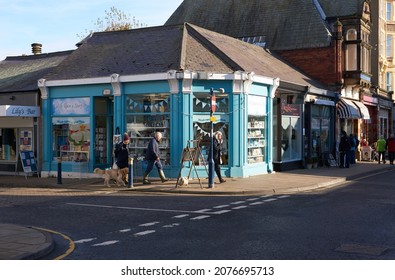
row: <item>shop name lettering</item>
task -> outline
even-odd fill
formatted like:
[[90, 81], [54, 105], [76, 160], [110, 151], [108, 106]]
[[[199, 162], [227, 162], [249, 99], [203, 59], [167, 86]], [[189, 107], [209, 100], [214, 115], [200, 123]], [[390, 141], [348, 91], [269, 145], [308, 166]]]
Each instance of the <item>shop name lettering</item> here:
[[282, 108], [282, 113], [284, 114], [291, 115], [295, 115], [299, 113], [299, 107], [290, 105], [284, 105], [283, 103]]
[[71, 110], [82, 109], [83, 107], [83, 105], [82, 104], [78, 104], [74, 103], [75, 104], [68, 103], [66, 103], [61, 105], [58, 107], [63, 107], [63, 109], [67, 110]]
[[36, 109], [30, 108], [25, 108], [27, 109], [17, 107], [16, 108], [12, 108], [11, 113], [12, 115], [21, 116], [36, 115]]

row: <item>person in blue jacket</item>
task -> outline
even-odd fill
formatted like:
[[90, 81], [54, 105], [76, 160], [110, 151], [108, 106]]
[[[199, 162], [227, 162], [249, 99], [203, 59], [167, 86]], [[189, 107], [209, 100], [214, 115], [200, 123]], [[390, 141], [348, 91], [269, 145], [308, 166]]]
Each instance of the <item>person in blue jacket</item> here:
[[159, 144], [162, 138], [162, 133], [160, 132], [155, 132], [155, 134], [148, 144], [146, 153], [145, 158], [148, 164], [145, 172], [143, 176], [143, 184], [151, 184], [151, 183], [148, 179], [149, 174], [152, 170], [154, 165], [157, 167], [158, 171], [160, 177], [162, 182], [164, 182], [168, 181], [163, 171], [163, 167], [161, 162], [160, 159], [160, 155]]

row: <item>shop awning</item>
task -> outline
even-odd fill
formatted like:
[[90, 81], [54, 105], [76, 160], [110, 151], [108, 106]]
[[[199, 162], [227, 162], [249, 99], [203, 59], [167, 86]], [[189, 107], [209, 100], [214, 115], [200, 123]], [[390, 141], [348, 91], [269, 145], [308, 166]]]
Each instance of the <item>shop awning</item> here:
[[368, 108], [363, 103], [359, 101], [353, 101], [354, 104], [356, 104], [360, 111], [362, 118], [363, 119], [368, 120], [366, 119], [370, 119], [370, 116]]
[[352, 100], [346, 99], [341, 98], [339, 102], [338, 101], [337, 114], [339, 118], [350, 119], [358, 119], [362, 118], [359, 108]]

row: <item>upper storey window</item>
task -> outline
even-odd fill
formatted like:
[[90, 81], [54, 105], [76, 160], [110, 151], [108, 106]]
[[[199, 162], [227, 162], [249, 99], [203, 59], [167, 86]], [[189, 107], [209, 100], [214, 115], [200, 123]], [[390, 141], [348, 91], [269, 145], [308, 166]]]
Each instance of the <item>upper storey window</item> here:
[[356, 29], [350, 29], [347, 31], [346, 38], [346, 65], [346, 71], [353, 71], [357, 70], [357, 33]]

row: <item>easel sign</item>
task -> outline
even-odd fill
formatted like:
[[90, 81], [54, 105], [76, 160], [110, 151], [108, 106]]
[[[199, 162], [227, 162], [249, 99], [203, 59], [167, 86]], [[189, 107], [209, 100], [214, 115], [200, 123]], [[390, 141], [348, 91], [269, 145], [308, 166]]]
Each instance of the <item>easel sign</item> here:
[[38, 173], [37, 168], [37, 164], [36, 160], [32, 151], [22, 151], [19, 153], [23, 169], [25, 173]]

